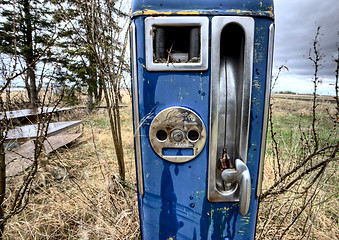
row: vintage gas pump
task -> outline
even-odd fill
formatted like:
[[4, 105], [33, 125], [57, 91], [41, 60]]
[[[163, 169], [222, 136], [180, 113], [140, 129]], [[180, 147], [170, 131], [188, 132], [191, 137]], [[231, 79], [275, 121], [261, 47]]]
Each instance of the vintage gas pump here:
[[173, 0], [169, 1], [149, 0], [134, 0], [132, 6], [131, 51], [134, 123], [139, 207], [142, 239], [254, 239], [257, 214], [263, 169], [271, 75], [274, 30], [273, 7], [273, 0], [209, 0]]

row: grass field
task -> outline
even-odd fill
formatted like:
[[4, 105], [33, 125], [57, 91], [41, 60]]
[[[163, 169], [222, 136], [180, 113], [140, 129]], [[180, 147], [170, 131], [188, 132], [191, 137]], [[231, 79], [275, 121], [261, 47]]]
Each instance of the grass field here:
[[[262, 239], [338, 239], [339, 235], [338, 220], [338, 176], [337, 172], [338, 168], [336, 161], [329, 164], [318, 182], [303, 197], [295, 192], [308, 186], [313, 180], [318, 172], [314, 172], [305, 176], [295, 184], [294, 188], [288, 191], [283, 194], [266, 199], [261, 203], [259, 212], [257, 238]], [[294, 95], [274, 95], [271, 97], [272, 109], [272, 117], [275, 141], [277, 142], [281, 161], [282, 175], [300, 164], [299, 160], [312, 154], [312, 149], [315, 143], [314, 141], [312, 123], [312, 102], [309, 96], [296, 100]], [[319, 101], [316, 110], [316, 120], [315, 124], [316, 133], [319, 144], [319, 148], [329, 145], [338, 144], [338, 124], [337, 120], [332, 118], [336, 113], [335, 104], [328, 101]], [[272, 138], [270, 126], [268, 132], [263, 188], [264, 191], [276, 181], [277, 167], [274, 142]], [[326, 158], [325, 154], [313, 159], [314, 162], [312, 166]], [[289, 229], [282, 238], [278, 237], [293, 223], [295, 217], [301, 212], [299, 217]], [[313, 193], [315, 195], [311, 204], [304, 208], [305, 202], [308, 202]], [[306, 171], [307, 165], [302, 170]], [[328, 100], [328, 97], [322, 98]]]
[[[293, 100], [308, 101], [312, 101], [313, 99], [313, 94], [286, 94], [277, 93], [273, 94], [274, 98], [287, 99]], [[334, 102], [335, 100], [334, 96], [328, 96], [318, 95], [317, 98], [318, 102], [319, 100], [322, 102]]]
[[[74, 118], [80, 118], [84, 120], [84, 133], [80, 140], [67, 148], [61, 149], [51, 156], [41, 156], [39, 172], [33, 187], [30, 201], [25, 210], [11, 219], [6, 226], [4, 239], [139, 239], [139, 227], [133, 143], [132, 112], [129, 96], [125, 95], [121, 115], [126, 166], [127, 186], [122, 187], [117, 178], [118, 168], [111, 137], [107, 113], [103, 110], [98, 110], [88, 115], [82, 112], [74, 113]], [[327, 183], [323, 184], [317, 201], [314, 207], [316, 214], [310, 210], [304, 211], [299, 221], [289, 229], [282, 239], [300, 239], [305, 227], [308, 232], [309, 224], [305, 226], [304, 222], [313, 223], [309, 233], [310, 239], [339, 239], [338, 220], [338, 169], [336, 162], [332, 162], [326, 172]], [[310, 129], [311, 113], [311, 102], [287, 99], [273, 96], [271, 100], [273, 104], [273, 121], [281, 152], [287, 160], [293, 161], [293, 157], [300, 151], [299, 139], [301, 131], [306, 132]], [[260, 204], [257, 239], [279, 239], [280, 234], [290, 223], [300, 207], [299, 199], [294, 199], [290, 192], [264, 201]], [[331, 103], [322, 102], [318, 107], [317, 124], [319, 138], [323, 141], [338, 141], [332, 121], [328, 118], [328, 114], [334, 114], [335, 106]], [[274, 182], [274, 172], [272, 140], [269, 136], [267, 146], [263, 187], [263, 192]], [[10, 186], [15, 187], [19, 181], [11, 181]], [[281, 214], [271, 214], [270, 209], [278, 209], [274, 212]], [[280, 209], [289, 208], [288, 213]], [[291, 200], [295, 203], [291, 209]]]

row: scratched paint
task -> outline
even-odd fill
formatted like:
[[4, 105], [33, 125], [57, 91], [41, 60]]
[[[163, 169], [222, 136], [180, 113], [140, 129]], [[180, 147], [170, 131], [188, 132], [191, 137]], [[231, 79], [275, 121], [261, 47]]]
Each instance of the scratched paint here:
[[167, 1], [151, 0], [136, 0], [132, 2], [132, 17], [143, 16], [164, 16], [179, 15], [183, 16], [200, 15], [233, 15], [258, 16], [265, 17], [274, 18], [273, 4], [273, 0], [252, 1], [244, 0], [222, 0], [224, 1], [216, 0], [211, 0], [207, 1], [203, 0], [186, 1], [176, 0]]
[[134, 17], [141, 16], [165, 16], [171, 16], [175, 15], [188, 16], [196, 15], [194, 16], [201, 15], [210, 15], [213, 11], [213, 14], [228, 15], [236, 15], [247, 16], [251, 15], [258, 16], [269, 17], [273, 18], [274, 17], [273, 8], [271, 7], [266, 11], [250, 11], [235, 9], [231, 9], [224, 11], [211, 10], [205, 11], [188, 11], [190, 10], [184, 11], [159, 11], [147, 9], [141, 11], [137, 11], [133, 12], [132, 16]]
[[188, 11], [190, 10], [184, 11], [173, 12], [169, 11], [157, 11], [149, 9], [145, 9], [145, 10], [137, 12], [134, 12], [134, 14], [135, 16], [140, 15], [171, 15], [175, 14], [180, 15], [199, 15], [200, 12], [198, 11]]
[[[267, 29], [273, 19], [273, 1], [258, 1], [254, 4], [248, 6], [249, 0], [226, 1], [234, 5], [228, 9], [224, 6], [215, 5], [216, 1], [209, 1], [195, 0], [203, 6], [200, 8], [193, 6], [187, 11], [178, 7], [185, 7], [185, 3], [178, 4], [177, 9], [166, 9], [166, 7], [182, 1], [176, 0], [162, 2], [163, 9], [152, 0], [142, 0], [134, 2], [133, 19], [136, 26], [137, 54], [137, 76], [139, 97], [138, 101], [140, 118], [144, 121], [140, 129], [142, 156], [142, 169], [144, 177], [144, 196], [138, 196], [141, 224], [142, 239], [253, 239], [258, 205], [258, 200], [255, 196], [261, 144], [261, 136], [263, 121], [262, 115], [264, 104], [264, 99], [262, 95], [265, 90], [267, 51]], [[179, 15], [183, 16], [198, 15], [208, 16], [209, 20], [217, 14], [230, 15], [253, 16], [255, 21], [255, 44], [254, 48], [252, 94], [250, 132], [247, 163], [250, 171], [252, 180], [250, 210], [246, 216], [239, 216], [239, 203], [212, 203], [207, 200], [206, 186], [208, 177], [207, 171], [208, 143], [198, 157], [186, 163], [178, 164], [170, 163], [160, 158], [154, 151], [149, 143], [149, 126], [155, 115], [165, 108], [172, 106], [182, 106], [196, 111], [207, 127], [209, 126], [210, 70], [195, 72], [151, 72], [146, 70], [145, 63], [145, 44], [144, 21], [146, 16], [164, 16]], [[248, 7], [247, 11], [242, 5]], [[190, 1], [191, 5], [196, 1]], [[207, 128], [207, 138], [209, 133]]]

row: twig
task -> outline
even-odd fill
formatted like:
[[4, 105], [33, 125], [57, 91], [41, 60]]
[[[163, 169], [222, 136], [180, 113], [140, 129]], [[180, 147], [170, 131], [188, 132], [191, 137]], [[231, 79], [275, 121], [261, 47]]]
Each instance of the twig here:
[[173, 46], [175, 42], [176, 41], [174, 41], [171, 46], [169, 50], [167, 50], [168, 55], [167, 60], [167, 67], [169, 64], [170, 57], [175, 64], [175, 60], [172, 56], [171, 53]]
[[304, 204], [302, 208], [292, 221], [287, 228], [285, 228], [279, 239], [283, 239], [284, 236], [291, 227], [296, 221], [302, 213], [311, 202], [318, 192], [317, 189], [318, 191], [319, 184], [321, 179], [323, 175], [323, 172], [318, 183], [313, 193], [310, 197], [308, 201]]
[[323, 55], [321, 55], [318, 49], [319, 41], [318, 39], [320, 34], [320, 26], [318, 26], [316, 34], [313, 43], [313, 50], [314, 56], [313, 58], [311, 50], [310, 48], [309, 55], [309, 60], [313, 61], [314, 67], [314, 81], [313, 79], [314, 87], [313, 95], [312, 116], [312, 131], [314, 139], [315, 150], [317, 150], [319, 146], [318, 133], [317, 135], [316, 126], [316, 120], [317, 96], [317, 89], [319, 81], [318, 72], [321, 66], [321, 65], [320, 61], [323, 59]]
[[260, 197], [261, 200], [265, 199], [268, 195], [281, 193], [285, 191], [284, 189], [279, 190], [276, 192], [274, 194], [272, 190], [285, 180], [286, 178], [290, 176], [296, 172], [306, 164], [309, 160], [328, 149], [333, 149], [332, 153], [330, 157], [327, 159], [310, 168], [306, 170], [308, 172], [306, 173], [304, 172], [295, 179], [294, 182], [295, 182], [301, 178], [301, 177], [310, 172], [317, 169], [322, 166], [328, 161], [330, 161], [335, 158], [331, 156], [335, 155], [338, 151], [339, 146], [339, 142], [337, 145], [333, 145], [325, 147], [321, 149], [319, 149], [311, 154], [306, 158], [298, 165], [295, 168], [288, 172], [284, 175], [277, 181], [267, 190], [263, 193]]
[[[275, 187], [279, 185], [281, 182], [294, 173], [303, 166], [305, 165], [303, 164], [298, 166], [291, 171], [287, 173], [277, 182], [268, 190], [263, 194], [259, 198], [263, 199], [269, 195], [271, 195], [280, 194], [285, 192], [304, 176], [316, 170], [321, 167], [325, 168], [327, 164], [333, 160], [336, 160], [334, 156], [338, 153], [339, 145], [339, 141], [336, 146], [334, 148], [331, 155], [326, 159], [317, 164], [312, 167], [305, 170], [291, 181], [287, 186], [276, 191], [272, 191]], [[312, 156], [316, 156], [318, 154], [312, 154]], [[309, 157], [308, 159], [313, 159]], [[333, 146], [330, 147], [333, 148]]]

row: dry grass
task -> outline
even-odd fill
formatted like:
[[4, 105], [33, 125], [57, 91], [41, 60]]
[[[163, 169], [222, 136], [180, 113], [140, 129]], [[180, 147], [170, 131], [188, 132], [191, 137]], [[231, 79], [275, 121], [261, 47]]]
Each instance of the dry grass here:
[[[338, 216], [338, 187], [337, 183], [339, 179], [335, 174], [337, 167], [334, 162], [328, 167], [326, 175], [320, 183], [320, 188], [316, 189], [316, 197], [313, 205], [306, 208], [306, 209], [283, 237], [281, 236], [285, 230], [294, 220], [294, 219], [303, 207], [305, 200], [292, 192], [288, 192], [284, 194], [264, 200], [260, 205], [257, 226], [257, 239], [317, 239], [321, 240], [332, 239], [339, 239]], [[265, 171], [263, 185], [263, 189], [267, 189], [274, 182], [273, 165], [272, 158], [266, 156], [265, 165]], [[311, 177], [304, 179], [304, 182], [297, 185], [296, 189], [301, 189], [306, 186]], [[309, 200], [313, 192], [310, 193], [306, 200]]]
[[[327, 167], [325, 172], [312, 188], [303, 196], [296, 192], [307, 188], [318, 172], [307, 175], [295, 184], [295, 186], [284, 194], [269, 197], [259, 204], [260, 205], [257, 228], [257, 239], [339, 239], [338, 216], [338, 181], [339, 181], [337, 172], [338, 168], [337, 162], [333, 161]], [[285, 173], [298, 164], [298, 159], [302, 146], [300, 144], [300, 135], [302, 131], [305, 135], [311, 127], [312, 107], [311, 102], [305, 101], [300, 101], [277, 98], [273, 97], [270, 102], [273, 102], [273, 120], [276, 132], [275, 136], [279, 144], [281, 159], [283, 159], [281, 172]], [[328, 113], [335, 114], [335, 105], [330, 103], [322, 102], [317, 106], [317, 129], [320, 142], [329, 141], [337, 142], [338, 140], [336, 132], [337, 128], [333, 128], [333, 123], [329, 117]], [[267, 151], [265, 163], [263, 187], [263, 191], [269, 188], [275, 181], [276, 172], [273, 170], [278, 168], [274, 161], [272, 140], [270, 136], [268, 138]], [[325, 156], [320, 156], [313, 161], [320, 161], [324, 160]], [[310, 201], [310, 205], [304, 206], [308, 201]]]
[[[124, 106], [121, 110], [126, 168], [127, 186], [123, 187], [117, 179], [118, 166], [109, 129], [108, 117], [104, 110], [99, 110], [87, 116], [84, 112], [78, 113], [85, 122], [84, 135], [76, 143], [53, 154], [41, 157], [39, 172], [35, 182], [29, 203], [24, 211], [7, 222], [4, 239], [136, 239], [140, 238], [133, 145], [132, 113], [129, 96], [124, 94]], [[338, 177], [335, 173], [338, 167], [333, 163], [329, 168], [325, 180], [332, 174], [332, 178], [323, 184], [318, 194], [317, 203], [313, 206], [312, 211], [305, 211], [298, 221], [287, 233], [282, 239], [299, 239], [304, 228], [309, 229], [311, 222], [310, 239], [339, 239], [338, 220]], [[300, 199], [296, 199], [293, 194], [288, 193], [261, 203], [258, 221], [258, 232], [257, 237], [261, 239], [279, 239], [280, 235], [291, 222], [300, 207]], [[274, 99], [274, 111], [278, 119], [286, 119], [278, 126], [280, 130], [290, 126], [286, 131], [298, 131], [298, 124], [291, 124], [294, 116], [303, 115], [307, 121], [310, 113], [309, 102], [279, 99]], [[265, 164], [264, 189], [271, 185], [274, 180], [273, 163], [269, 145]], [[290, 146], [283, 135], [280, 142], [285, 154], [292, 154], [298, 151], [298, 145]], [[324, 112], [331, 106], [324, 104], [318, 108]], [[13, 188], [19, 181], [13, 181], [9, 183]], [[297, 139], [297, 134], [291, 136]], [[316, 216], [313, 220], [310, 216]]]
[[[72, 145], [48, 156], [41, 156], [39, 172], [33, 187], [33, 192], [30, 197], [30, 202], [22, 213], [14, 217], [7, 223], [4, 239], [139, 239], [139, 224], [135, 178], [135, 169], [133, 147], [133, 136], [131, 107], [128, 102], [127, 107], [123, 107], [121, 112], [123, 132], [125, 147], [126, 174], [127, 178], [126, 187], [122, 186], [117, 177], [118, 169], [111, 136], [109, 129], [108, 117], [104, 110], [100, 110], [88, 115], [81, 113], [85, 124], [83, 136]], [[12, 188], [20, 182], [16, 180], [8, 183]], [[128, 95], [123, 101], [129, 101]]]
[[[313, 94], [285, 94], [277, 93], [273, 95], [275, 96], [273, 97], [278, 98], [289, 99], [293, 99], [308, 100], [310, 101], [313, 100]], [[332, 96], [326, 96], [320, 95], [316, 98], [322, 101], [333, 101], [334, 99], [334, 97]]]

